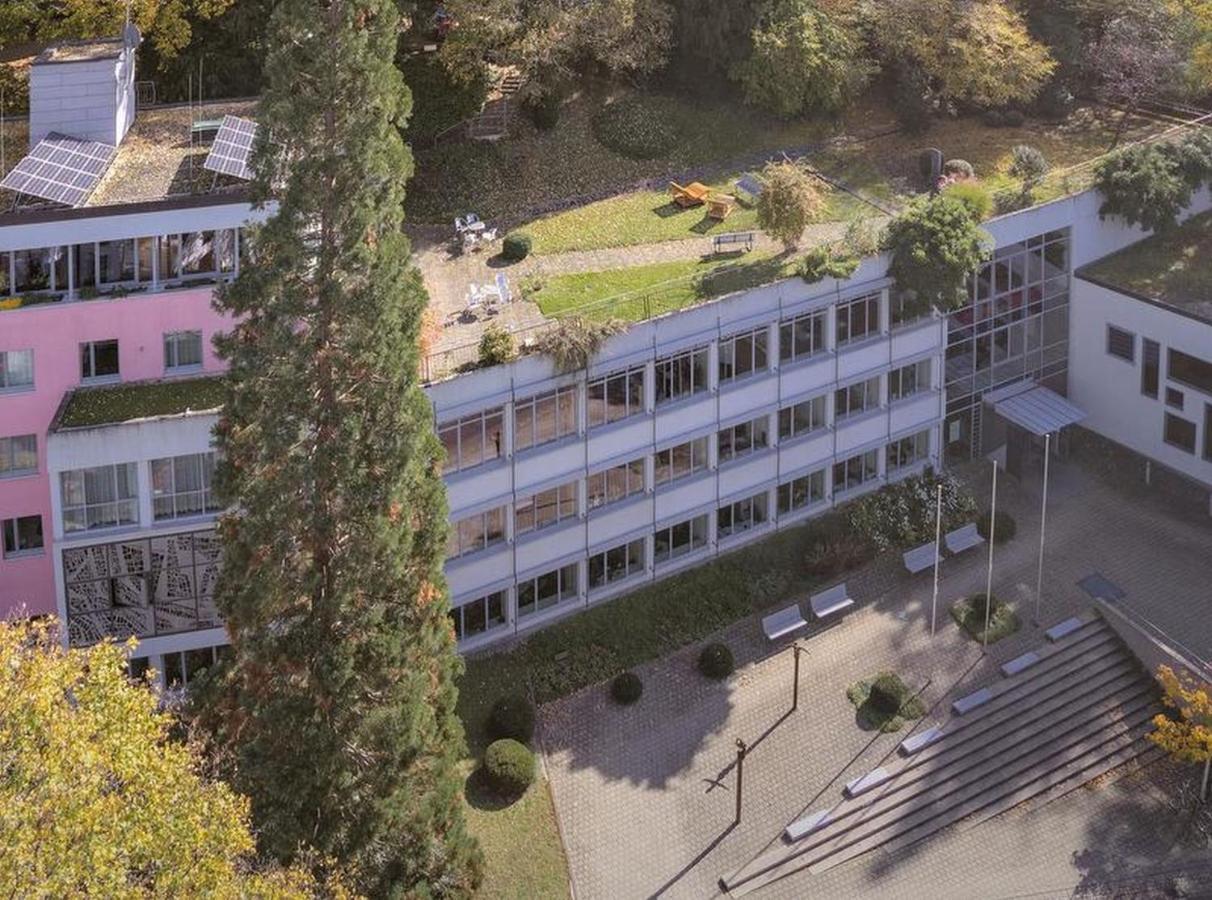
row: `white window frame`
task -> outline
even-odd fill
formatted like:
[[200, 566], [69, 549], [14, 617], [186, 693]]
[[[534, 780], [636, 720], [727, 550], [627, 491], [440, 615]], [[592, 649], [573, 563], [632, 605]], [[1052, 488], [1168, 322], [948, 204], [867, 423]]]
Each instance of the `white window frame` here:
[[[825, 478], [826, 469], [819, 469], [785, 481], [778, 486], [776, 493], [776, 509], [778, 516], [788, 515], [822, 502], [826, 499]], [[798, 503], [797, 496], [803, 497]], [[797, 491], [803, 491], [802, 495], [797, 494]], [[784, 495], [787, 501], [784, 505]]]
[[[717, 538], [722, 539], [744, 533], [769, 522], [769, 492], [763, 491], [755, 495], [738, 500], [720, 507], [717, 511]], [[725, 517], [731, 524], [723, 525]]]
[[[705, 513], [657, 530], [654, 535], [653, 558], [654, 565], [666, 563], [691, 554], [706, 547], [708, 538], [708, 515]], [[686, 527], [687, 541], [682, 545], [675, 544], [675, 531]], [[663, 535], [667, 536], [667, 549], [663, 554], [658, 548], [658, 540]]]
[[[513, 412], [514, 426], [514, 451], [519, 452], [546, 445], [578, 433], [577, 410], [578, 386], [573, 385], [559, 388], [514, 402]], [[550, 435], [540, 438], [539, 431], [541, 411], [549, 406], [552, 414], [553, 430]], [[525, 417], [529, 417], [529, 435], [521, 422]]]
[[[451, 522], [450, 526], [447, 549], [447, 559], [455, 559], [506, 542], [506, 523], [508, 506], [498, 506], [478, 512]], [[470, 540], [464, 546], [463, 531], [465, 524], [479, 522], [478, 538]], [[497, 517], [495, 534], [491, 519]]]
[[[39, 471], [37, 434], [25, 434], [0, 437], [0, 479], [20, 477], [35, 474]], [[17, 442], [25, 442], [27, 446], [20, 452], [32, 454], [32, 464], [28, 466], [17, 467]]]
[[[826, 404], [827, 396], [823, 394], [790, 405], [779, 410], [778, 417], [778, 436], [780, 441], [792, 439], [817, 432], [827, 427], [827, 409]], [[808, 427], [803, 429], [797, 428], [797, 417], [796, 412], [804, 407], [808, 407], [810, 421]]]
[[[515, 537], [550, 528], [578, 517], [577, 502], [577, 492], [578, 482], [574, 480], [545, 489], [516, 499], [514, 511], [514, 533]], [[554, 517], [547, 521], [539, 523], [539, 510], [554, 508]]]
[[[835, 391], [834, 414], [835, 422], [839, 422], [847, 418], [863, 414], [880, 408], [882, 399], [881, 394], [880, 376], [876, 375], [869, 378], [854, 382], [839, 388]], [[850, 401], [851, 393], [856, 388], [861, 388], [863, 397], [861, 406], [852, 409]], [[844, 396], [846, 403], [841, 402]]]
[[[470, 638], [494, 632], [508, 626], [508, 596], [506, 590], [497, 590], [454, 607], [449, 611], [457, 642], [461, 643]], [[483, 619], [484, 627], [472, 632], [467, 631], [467, 623], [470, 613], [477, 614]], [[498, 606], [500, 619], [494, 619], [491, 614], [494, 598]]]
[[[15, 349], [0, 352], [0, 393], [26, 391], [34, 389], [35, 385], [34, 353], [33, 349]], [[12, 381], [12, 374], [17, 368], [10, 362], [10, 358], [19, 356], [26, 360], [24, 367], [29, 371], [29, 381]]]
[[[590, 474], [587, 479], [587, 510], [601, 509], [645, 492], [645, 459], [641, 457]], [[626, 488], [621, 495], [611, 497], [612, 478], [617, 479], [622, 478]]]
[[[587, 570], [588, 590], [600, 589], [642, 574], [646, 571], [646, 539], [639, 538], [589, 556]], [[612, 555], [616, 558], [621, 552], [623, 559], [622, 569], [612, 569], [610, 564]], [[600, 577], [595, 581], [595, 567], [600, 569]]]
[[[645, 411], [645, 388], [646, 366], [639, 365], [587, 381], [587, 427], [592, 428], [616, 422]], [[611, 393], [611, 384], [622, 383], [624, 401], [622, 414], [612, 416], [609, 400]]]
[[[835, 329], [837, 347], [859, 342], [881, 334], [880, 313], [880, 293], [874, 293], [861, 296], [837, 305]], [[852, 310], [861, 304], [864, 308], [864, 329], [861, 334], [854, 335]], [[843, 322], [845, 322], [845, 337], [843, 337]]]
[[[555, 608], [579, 598], [579, 564], [574, 562], [534, 577], [519, 581], [517, 593], [516, 612], [518, 620]], [[541, 605], [539, 599], [539, 582], [552, 576], [556, 577], [556, 587], [555, 600]], [[533, 591], [534, 603], [528, 603], [524, 608], [522, 597], [525, 588]]]
[[755, 376], [769, 370], [769, 331], [767, 325], [726, 336], [719, 340], [718, 355], [718, 382], [722, 384]]
[[[454, 455], [447, 451], [442, 474], [452, 474], [458, 472], [467, 471], [503, 458], [505, 454], [504, 437], [504, 408], [498, 406], [462, 416], [439, 423], [436, 430], [445, 450], [446, 443], [442, 433], [454, 430]], [[473, 425], [479, 421], [480, 459], [476, 462], [464, 464], [463, 436], [465, 427]], [[490, 423], [494, 418], [497, 422], [497, 438], [495, 443], [489, 438]], [[489, 456], [487, 451], [491, 445], [495, 449], [495, 455]]]
[[[705, 436], [667, 447], [656, 452], [654, 462], [654, 487], [673, 483], [707, 470], [709, 465], [708, 450], [708, 440]], [[689, 447], [690, 461], [690, 469], [682, 474], [674, 474], [674, 453], [684, 447]], [[670, 477], [662, 480], [660, 476], [662, 465], [662, 457], [668, 457], [667, 469]]]
[[[204, 349], [203, 344], [203, 334], [201, 330], [183, 330], [163, 333], [164, 361], [164, 371], [180, 372], [201, 370], [203, 364]], [[182, 345], [187, 340], [197, 342], [197, 362], [180, 363]]]
[[[139, 507], [137, 467], [133, 462], [106, 465], [60, 472], [61, 498], [61, 518], [65, 533], [81, 533], [90, 531], [133, 526], [139, 524]], [[87, 496], [87, 472], [101, 472], [107, 470], [111, 479], [115, 499], [91, 502]], [[67, 484], [69, 478], [78, 475], [80, 492], [84, 495], [83, 502], [69, 504]], [[114, 514], [107, 517], [117, 520], [93, 526], [87, 524], [92, 510], [102, 510], [113, 507]], [[134, 490], [129, 496], [119, 495], [118, 468], [126, 468], [126, 485]], [[69, 516], [70, 512], [81, 512], [85, 523], [84, 527], [69, 527]], [[124, 510], [129, 515], [123, 516]]]
[[[719, 466], [751, 455], [769, 448], [770, 438], [769, 415], [762, 415], [719, 430], [717, 434], [717, 458]], [[739, 450], [737, 436], [740, 429], [748, 429], [747, 444]]]
[[[833, 482], [832, 489], [835, 496], [847, 493], [871, 482], [879, 482], [879, 470], [878, 450], [872, 449], [862, 453], [856, 454], [833, 464]], [[851, 483], [849, 479], [849, 464], [854, 460], [859, 460], [862, 467], [860, 479]], [[837, 476], [840, 468], [843, 476], [840, 483]]]
[[[904, 400], [919, 394], [927, 392], [931, 389], [932, 362], [930, 358], [926, 358], [890, 371], [888, 375], [888, 394], [890, 403]], [[911, 381], [910, 390], [905, 390], [905, 382], [907, 378]]]
[[[706, 345], [656, 359], [655, 368], [656, 405], [670, 404], [708, 390], [710, 378], [710, 352]], [[688, 382], [689, 388], [672, 392], [675, 381], [681, 389], [683, 382]], [[666, 384], [671, 388], [671, 392], [662, 397], [661, 390]], [[696, 357], [702, 357], [702, 366], [697, 365]]]
[[[111, 338], [81, 342], [79, 346], [81, 366], [80, 380], [83, 384], [115, 382], [121, 378], [120, 358], [120, 343], [118, 338]], [[107, 345], [113, 343], [117, 362], [117, 368], [113, 373], [97, 374], [97, 351], [98, 345]], [[87, 352], [87, 364], [83, 357]]]
[[929, 458], [930, 448], [930, 430], [926, 429], [903, 437], [888, 444], [886, 450], [886, 468], [888, 472], [898, 471], [915, 465]]
[[[804, 313], [779, 322], [779, 357], [781, 362], [789, 362], [814, 356], [828, 349], [828, 309], [822, 309]], [[806, 324], [807, 330], [805, 334], [808, 346], [806, 350], [800, 348], [801, 341], [797, 338], [800, 328]]]
[[[212, 451], [189, 454], [152, 459], [149, 463], [150, 482], [152, 497], [153, 521], [162, 522], [209, 515], [221, 511], [221, 507], [215, 499], [213, 493], [213, 484], [216, 454]], [[198, 480], [202, 487], [198, 489], [178, 489], [176, 482], [177, 466], [191, 464], [199, 466]], [[201, 511], [179, 510], [186, 497], [197, 497], [201, 504]], [[159, 478], [166, 476], [157, 474], [157, 470], [167, 466], [168, 489], [158, 489], [156, 485]], [[172, 513], [161, 514], [158, 507], [165, 502], [171, 504]]]
[[[43, 555], [45, 548], [46, 533], [39, 514], [7, 517], [0, 524], [2, 531], [0, 535], [0, 550], [4, 559], [17, 559]], [[20, 540], [19, 521], [36, 518], [39, 522], [38, 528], [41, 541], [37, 547], [20, 548]], [[11, 537], [14, 549], [10, 551], [7, 547]]]

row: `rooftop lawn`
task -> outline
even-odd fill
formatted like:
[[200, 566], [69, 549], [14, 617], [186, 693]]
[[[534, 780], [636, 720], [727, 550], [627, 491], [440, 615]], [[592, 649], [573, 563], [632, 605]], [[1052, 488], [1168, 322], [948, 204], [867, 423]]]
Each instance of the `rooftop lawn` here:
[[527, 299], [537, 303], [544, 316], [555, 317], [577, 311], [591, 318], [606, 318], [639, 321], [730, 293], [759, 286], [794, 274], [796, 256], [789, 254], [772, 255], [754, 252], [741, 257], [681, 260], [620, 269], [554, 276], [543, 281], [538, 290], [522, 285]]
[[222, 405], [224, 397], [223, 379], [216, 377], [204, 377], [160, 382], [146, 382], [111, 386], [79, 388], [73, 392], [59, 420], [59, 428], [80, 428], [114, 424], [143, 418], [181, 414], [190, 411], [214, 410]]
[[1193, 217], [1170, 232], [1152, 236], [1086, 267], [1083, 273], [1103, 282], [1188, 310], [1212, 321], [1212, 212]]

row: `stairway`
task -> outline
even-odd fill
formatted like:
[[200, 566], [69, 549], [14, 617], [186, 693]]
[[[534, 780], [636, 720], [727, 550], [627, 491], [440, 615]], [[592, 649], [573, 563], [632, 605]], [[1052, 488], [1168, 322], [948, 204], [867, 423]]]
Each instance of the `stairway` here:
[[743, 896], [795, 871], [823, 872], [872, 849], [910, 844], [961, 820], [973, 825], [1046, 792], [1065, 793], [1137, 757], [1151, 758], [1161, 752], [1145, 739], [1153, 716], [1162, 711], [1158, 689], [1146, 671], [1100, 616], [1092, 614], [1065, 622], [1048, 633], [1057, 639], [1002, 667], [1015, 673], [955, 703], [934, 737], [924, 721], [883, 765], [852, 784], [853, 792], [791, 824], [782, 841], [721, 881], [732, 896]]

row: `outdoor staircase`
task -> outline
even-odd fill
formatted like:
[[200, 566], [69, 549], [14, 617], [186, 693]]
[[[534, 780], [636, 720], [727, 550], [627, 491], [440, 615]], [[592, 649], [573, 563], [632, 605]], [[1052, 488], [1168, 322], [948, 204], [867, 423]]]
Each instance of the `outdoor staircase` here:
[[822, 872], [878, 847], [895, 847], [914, 842], [959, 821], [974, 825], [1039, 795], [1065, 793], [1137, 757], [1151, 758], [1161, 752], [1145, 739], [1153, 716], [1162, 711], [1159, 692], [1148, 673], [1100, 616], [1089, 614], [1051, 629], [1048, 635], [1057, 639], [1003, 666], [1001, 671], [1014, 673], [950, 705], [951, 715], [933, 730], [924, 721], [880, 767], [852, 782], [838, 802], [808, 811], [789, 827], [782, 840], [721, 882], [732, 896], [742, 896], [796, 871]]
[[521, 87], [522, 81], [520, 74], [511, 70], [505, 73], [498, 83], [491, 99], [484, 104], [479, 113], [468, 121], [468, 135], [471, 139], [495, 141], [507, 135], [513, 97]]

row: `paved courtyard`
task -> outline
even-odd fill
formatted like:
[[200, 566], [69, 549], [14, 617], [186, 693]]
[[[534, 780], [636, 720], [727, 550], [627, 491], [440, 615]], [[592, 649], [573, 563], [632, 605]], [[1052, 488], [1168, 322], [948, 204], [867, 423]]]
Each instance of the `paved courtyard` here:
[[[771, 654], [754, 619], [736, 624], [724, 635], [739, 660], [736, 675], [719, 685], [696, 673], [696, 646], [642, 668], [646, 694], [634, 708], [617, 708], [599, 686], [543, 708], [541, 734], [576, 898], [707, 897], [720, 895], [719, 882], [777, 840], [790, 820], [839, 800], [842, 785], [892, 754], [901, 736], [860, 731], [844, 691], [849, 683], [884, 668], [893, 669], [922, 694], [935, 716], [935, 706], [996, 677], [997, 665], [1044, 640], [1031, 624], [1038, 543], [1038, 486], [1004, 479], [999, 501], [1018, 521], [1018, 536], [995, 555], [994, 592], [1016, 603], [1025, 627], [982, 657], [979, 646], [961, 634], [945, 611], [951, 601], [984, 588], [984, 552], [944, 562], [935, 636], [930, 635], [931, 573], [910, 578], [893, 558], [883, 559], [849, 579], [852, 596], [867, 604], [837, 626], [804, 642], [809, 652], [801, 661], [799, 710], [791, 713], [792, 657], [785, 649]], [[800, 871], [756, 893], [761, 897], [984, 897], [1151, 896], [1141, 877], [1190, 866], [1190, 853], [1176, 839], [1164, 792], [1177, 774], [1172, 763], [1163, 762], [1057, 797], [1045, 796], [975, 827], [959, 825], [904, 849], [874, 851], [820, 875]], [[1212, 650], [1212, 524], [1170, 517], [1160, 505], [1130, 502], [1072, 465], [1060, 464], [1050, 488], [1042, 618], [1045, 627], [1092, 605], [1076, 581], [1097, 571], [1126, 592], [1122, 602], [1207, 659]], [[745, 764], [742, 825], [734, 826], [735, 742], [739, 737], [750, 745]]]

